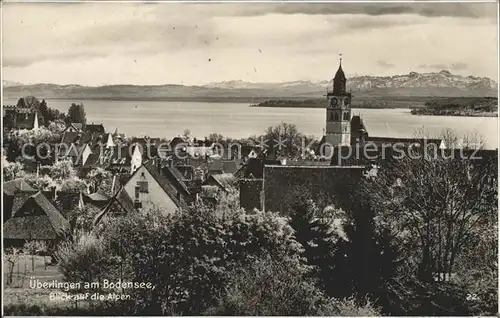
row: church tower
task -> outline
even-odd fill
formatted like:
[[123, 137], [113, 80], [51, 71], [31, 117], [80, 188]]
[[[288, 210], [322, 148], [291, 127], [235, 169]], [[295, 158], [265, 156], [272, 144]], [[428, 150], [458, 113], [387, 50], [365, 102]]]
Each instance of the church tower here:
[[351, 129], [350, 125], [351, 115], [351, 93], [346, 93], [346, 78], [341, 63], [343, 58], [340, 58], [340, 64], [333, 80], [333, 91], [327, 91], [327, 99], [328, 103], [326, 113], [326, 121], [325, 142], [335, 147], [351, 144]]

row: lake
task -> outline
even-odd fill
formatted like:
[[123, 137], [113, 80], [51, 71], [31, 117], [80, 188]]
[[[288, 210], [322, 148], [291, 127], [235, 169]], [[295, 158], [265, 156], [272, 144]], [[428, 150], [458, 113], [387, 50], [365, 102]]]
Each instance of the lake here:
[[[245, 103], [215, 103], [193, 102], [141, 101], [75, 100], [47, 100], [48, 106], [66, 112], [72, 102], [84, 102], [88, 123], [103, 123], [106, 130], [112, 132], [117, 128], [119, 132], [124, 133], [128, 136], [139, 136], [164, 137], [169, 139], [178, 134], [182, 134], [185, 129], [189, 129], [193, 136], [202, 138], [212, 132], [216, 132], [228, 137], [239, 138], [262, 134], [267, 127], [283, 122], [295, 124], [302, 133], [320, 137], [323, 133], [326, 117], [324, 109], [304, 108], [288, 108], [250, 107]], [[404, 137], [414, 137], [415, 130], [423, 128], [431, 134], [437, 134], [446, 128], [452, 129], [460, 136], [467, 134], [480, 134], [485, 140], [486, 148], [493, 149], [498, 148], [498, 123], [496, 117], [462, 117], [440, 116], [421, 116], [411, 115], [409, 109], [353, 109], [353, 115], [360, 114], [371, 136]], [[18, 100], [4, 100], [4, 104], [15, 104]]]

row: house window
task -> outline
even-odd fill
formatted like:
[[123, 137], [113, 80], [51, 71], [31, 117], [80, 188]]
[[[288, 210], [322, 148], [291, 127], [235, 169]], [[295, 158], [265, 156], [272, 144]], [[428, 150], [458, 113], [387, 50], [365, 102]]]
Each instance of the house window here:
[[146, 179], [144, 172], [142, 172], [141, 175], [140, 179], [137, 183], [137, 184], [139, 187], [140, 194], [141, 193], [148, 193], [148, 181]]

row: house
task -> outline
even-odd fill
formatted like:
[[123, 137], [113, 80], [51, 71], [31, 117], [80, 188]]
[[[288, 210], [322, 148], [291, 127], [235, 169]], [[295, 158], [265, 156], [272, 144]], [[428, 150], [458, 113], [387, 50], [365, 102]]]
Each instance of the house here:
[[79, 133], [83, 132], [83, 124], [81, 123], [71, 123], [64, 129], [63, 133], [66, 132], [74, 132]]
[[56, 187], [52, 187], [51, 189], [46, 191], [41, 191], [45, 196], [56, 208], [61, 214], [65, 217], [74, 210], [78, 208], [79, 203], [81, 195], [81, 191], [57, 191]]
[[255, 178], [258, 179], [262, 179], [263, 175], [264, 165], [282, 165], [280, 160], [261, 159], [253, 158], [249, 158], [246, 163], [239, 168], [234, 174], [238, 179], [251, 179]]
[[111, 217], [123, 215], [132, 213], [136, 212], [136, 208], [135, 208], [133, 199], [129, 196], [124, 187], [122, 186], [108, 201], [107, 203], [101, 211], [95, 218], [93, 222], [95, 226], [100, 223], [102, 219], [106, 216], [111, 216]]
[[187, 138], [180, 136], [175, 136], [169, 143], [170, 149], [173, 153], [178, 148], [176, 147], [182, 148], [186, 147], [189, 145], [189, 141]]
[[210, 175], [206, 181], [205, 180], [204, 185], [214, 186], [218, 188], [218, 190], [222, 191], [226, 193], [232, 190], [236, 187], [236, 177], [232, 174], [217, 174], [213, 175]]
[[362, 166], [299, 166], [265, 165], [263, 171], [262, 178], [248, 179], [242, 179], [239, 181], [240, 193], [240, 206], [248, 210], [258, 209], [267, 211], [278, 212], [284, 215], [288, 215], [297, 199], [305, 195], [312, 199], [321, 206], [326, 206], [332, 204], [340, 204], [343, 199], [347, 197], [354, 186], [364, 177], [366, 168]]
[[108, 149], [106, 152], [107, 154], [105, 160], [108, 164], [107, 169], [113, 172], [119, 172], [117, 173], [126, 172], [132, 174], [136, 169], [142, 165], [143, 157], [141, 151], [141, 147], [139, 147], [134, 144], [128, 145], [118, 145]]
[[131, 143], [137, 145], [140, 149], [141, 155], [142, 153], [143, 160], [147, 160], [155, 158], [159, 156], [159, 150], [158, 148], [161, 144], [161, 139], [159, 138], [154, 138], [145, 137], [141, 138], [133, 138]]
[[91, 123], [93, 124], [88, 124], [84, 125], [82, 130], [90, 134], [103, 134], [106, 132], [103, 125], [101, 124], [97, 124]]
[[352, 189], [351, 185], [357, 184], [363, 177], [366, 168], [362, 166], [281, 166], [267, 165], [264, 167], [263, 180], [263, 210], [268, 211], [280, 212], [285, 215], [288, 214], [297, 197], [300, 195], [306, 194], [317, 203], [324, 206], [331, 204], [338, 204], [341, 200], [347, 196]]
[[266, 154], [265, 148], [259, 145], [253, 146], [255, 145], [250, 145], [230, 144], [228, 150], [230, 153], [227, 159], [232, 160], [243, 160], [249, 158], [265, 158]]
[[144, 163], [134, 172], [130, 178], [110, 201], [100, 217], [95, 221], [98, 222], [107, 213], [132, 213], [138, 209], [158, 209], [165, 215], [174, 213], [180, 208], [187, 207], [195, 202], [197, 195], [191, 192], [188, 187], [182, 180], [182, 175], [172, 167], [168, 166], [163, 166], [159, 160], [151, 160]]
[[89, 205], [91, 205], [97, 208], [101, 209], [105, 207], [108, 203], [111, 198], [105, 194], [98, 191], [94, 193], [85, 195], [82, 196], [83, 204], [84, 206]]
[[36, 97], [32, 96], [27, 96], [19, 99], [17, 105], [3, 105], [3, 123], [5, 128], [12, 129], [31, 129], [38, 128], [39, 120], [40, 120], [38, 112], [39, 112], [40, 102]]
[[63, 239], [70, 234], [70, 225], [68, 221], [48, 199], [40, 191], [28, 197], [14, 212], [11, 218], [4, 223], [3, 228], [4, 243], [7, 245], [13, 245], [18, 246], [24, 244], [24, 242], [32, 240], [39, 240], [46, 241], [50, 246], [54, 246], [59, 240]]
[[7, 221], [19, 207], [21, 202], [25, 202], [26, 198], [37, 192], [37, 191], [28, 184], [27, 184], [23, 179], [19, 178], [14, 180], [8, 181], [3, 183], [3, 224]]

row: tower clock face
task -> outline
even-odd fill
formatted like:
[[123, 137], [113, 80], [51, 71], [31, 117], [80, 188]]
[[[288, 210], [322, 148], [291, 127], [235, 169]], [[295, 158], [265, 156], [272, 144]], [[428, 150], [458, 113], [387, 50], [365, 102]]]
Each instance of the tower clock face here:
[[338, 105], [338, 101], [337, 98], [332, 98], [330, 104], [332, 107], [333, 107]]

